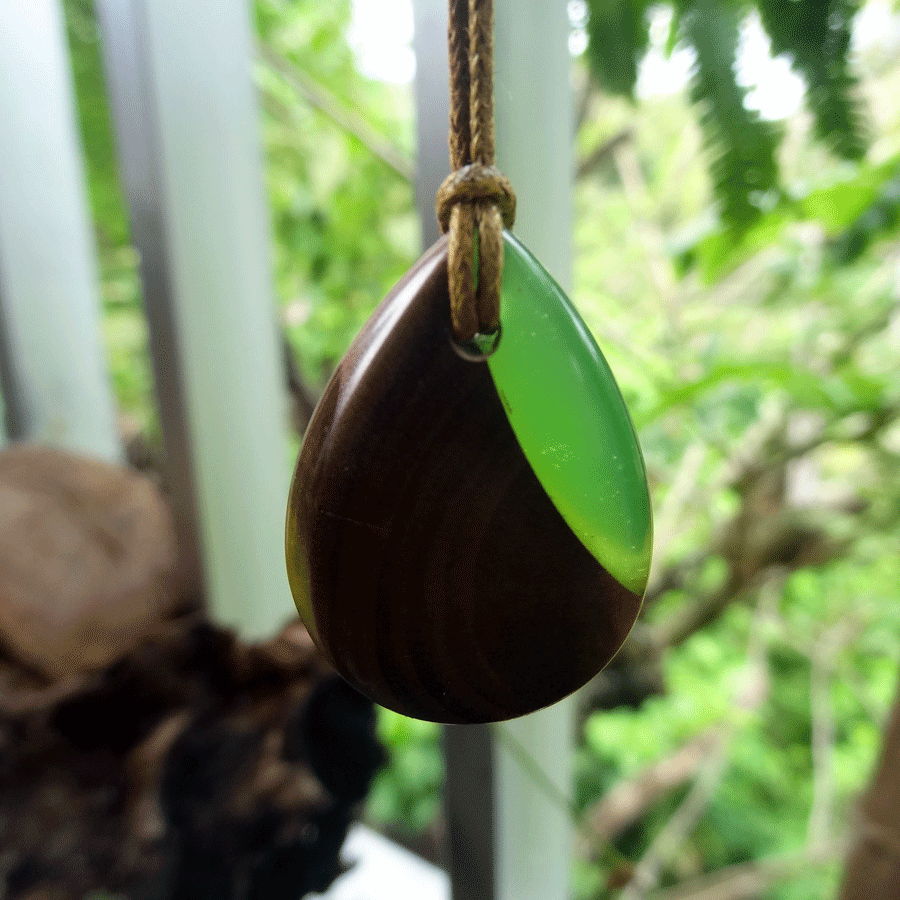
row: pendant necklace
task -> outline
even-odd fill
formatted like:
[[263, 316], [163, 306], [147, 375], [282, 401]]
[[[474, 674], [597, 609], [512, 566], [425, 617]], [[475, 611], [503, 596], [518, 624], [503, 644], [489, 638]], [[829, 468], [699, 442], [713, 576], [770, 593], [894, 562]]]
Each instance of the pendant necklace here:
[[437, 209], [444, 236], [419, 259], [376, 309], [342, 359], [322, 396], [305, 435], [290, 491], [285, 538], [290, 586], [301, 617], [319, 649], [347, 681], [379, 704], [409, 716], [446, 723], [490, 722], [518, 717], [557, 702], [591, 680], [617, 652], [637, 618], [650, 570], [652, 519], [643, 459], [625, 403], [608, 365], [583, 321], [559, 286], [511, 232], [516, 205], [511, 186], [494, 164], [492, 3], [487, 0], [450, 0], [451, 173], [438, 192]]

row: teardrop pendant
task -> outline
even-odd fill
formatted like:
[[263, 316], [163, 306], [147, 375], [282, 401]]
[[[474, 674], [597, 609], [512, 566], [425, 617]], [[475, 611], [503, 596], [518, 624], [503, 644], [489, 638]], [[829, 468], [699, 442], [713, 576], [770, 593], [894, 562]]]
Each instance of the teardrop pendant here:
[[637, 617], [651, 562], [651, 513], [642, 459], [629, 416], [611, 372], [583, 322], [553, 280], [517, 240], [506, 232], [502, 306], [503, 338], [488, 363], [465, 361], [453, 348], [450, 330], [446, 238], [437, 241], [384, 300], [356, 338], [329, 383], [306, 434], [291, 489], [286, 534], [288, 573], [297, 608], [320, 650], [349, 682], [379, 703], [404, 714], [442, 722], [485, 722], [517, 717], [556, 702], [589, 681], [615, 654]]

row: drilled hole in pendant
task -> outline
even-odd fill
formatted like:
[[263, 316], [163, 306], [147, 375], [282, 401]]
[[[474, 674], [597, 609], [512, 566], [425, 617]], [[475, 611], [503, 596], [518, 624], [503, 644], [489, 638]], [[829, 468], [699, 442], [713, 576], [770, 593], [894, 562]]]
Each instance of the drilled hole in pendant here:
[[477, 362], [485, 361], [498, 349], [502, 335], [502, 326], [498, 325], [495, 331], [483, 333], [476, 333], [471, 339], [464, 341], [459, 341], [450, 333], [450, 342], [455, 352], [462, 358], [468, 361]]

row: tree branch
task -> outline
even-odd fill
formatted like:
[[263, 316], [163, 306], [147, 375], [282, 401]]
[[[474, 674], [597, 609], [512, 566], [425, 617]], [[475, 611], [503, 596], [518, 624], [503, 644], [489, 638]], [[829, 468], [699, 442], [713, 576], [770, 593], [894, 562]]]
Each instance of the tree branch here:
[[575, 108], [575, 133], [577, 134], [587, 118], [590, 108], [590, 102], [594, 92], [593, 80], [584, 70], [576, 70], [576, 77], [580, 83], [575, 91], [576, 99], [574, 106]]
[[896, 900], [900, 895], [900, 694], [898, 694], [887, 728], [880, 761], [871, 781], [860, 811], [860, 823], [846, 867], [843, 884], [839, 896], [840, 900]]
[[286, 334], [282, 330], [281, 337], [283, 359], [287, 386], [292, 403], [292, 424], [298, 435], [303, 435], [315, 409], [317, 399], [304, 380], [297, 362], [295, 352]]
[[652, 893], [648, 900], [757, 900], [772, 884], [806, 872], [809, 867], [831, 863], [842, 852], [845, 845], [845, 841], [833, 841], [816, 847], [808, 847], [796, 852], [775, 858], [738, 864], [724, 868], [714, 873], [685, 882], [673, 888]]
[[600, 166], [611, 160], [616, 149], [624, 143], [633, 139], [633, 130], [627, 126], [607, 139], [602, 141], [585, 157], [578, 162], [576, 169], [576, 175], [578, 179], [584, 178], [596, 171]]
[[661, 875], [675, 854], [694, 831], [713, 798], [727, 766], [729, 751], [736, 736], [749, 719], [745, 714], [760, 707], [767, 696], [769, 684], [766, 633], [761, 626], [763, 618], [771, 615], [780, 593], [774, 589], [761, 594], [750, 629], [748, 645], [748, 678], [733, 703], [740, 713], [716, 734], [688, 794], [651, 843], [644, 855], [634, 868], [631, 879], [624, 888], [618, 900], [642, 900], [658, 885]]
[[611, 154], [632, 214], [633, 223], [646, 260], [649, 279], [656, 292], [667, 318], [672, 340], [678, 340], [682, 331], [676, 306], [675, 279], [671, 257], [665, 248], [665, 243], [661, 230], [648, 214], [649, 193], [634, 144], [624, 138], [613, 143]]
[[734, 731], [730, 728], [718, 734], [714, 747], [708, 753], [691, 789], [681, 804], [653, 841], [643, 857], [635, 867], [632, 878], [620, 895], [620, 900], [643, 900], [648, 892], [657, 885], [665, 867], [694, 830], [713, 798], [726, 768], [727, 757]]
[[665, 757], [652, 763], [632, 777], [620, 781], [584, 812], [583, 820], [586, 844], [581, 855], [597, 860], [605, 844], [612, 841], [638, 820], [654, 805], [693, 777], [702, 763], [720, 740], [720, 729], [708, 729]]
[[261, 43], [258, 47], [258, 54], [300, 97], [331, 119], [335, 124], [354, 137], [372, 153], [405, 180], [412, 183], [415, 177], [414, 165], [396, 146], [377, 132], [360, 115], [344, 108], [333, 95], [269, 46]]
[[810, 655], [811, 666], [810, 687], [811, 722], [811, 752], [813, 768], [813, 798], [808, 823], [807, 841], [810, 846], [819, 846], [827, 840], [831, 831], [834, 797], [834, 758], [835, 726], [834, 713], [829, 692], [834, 657], [840, 645], [835, 642], [832, 635], [826, 634], [822, 639], [816, 642]]
[[[732, 518], [721, 524], [710, 541], [708, 551], [654, 571], [645, 597], [648, 607], [663, 591], [689, 584], [712, 554], [721, 556], [730, 569], [723, 584], [683, 606], [676, 615], [655, 629], [654, 642], [659, 649], [676, 646], [717, 619], [732, 602], [736, 602], [759, 585], [771, 570], [782, 568], [791, 570], [824, 564], [846, 552], [848, 540], [833, 540], [823, 522], [824, 514], [851, 511], [840, 504], [814, 509], [788, 507], [785, 500], [789, 464], [831, 441], [870, 442], [899, 417], [900, 409], [889, 405], [869, 412], [869, 421], [850, 438], [840, 433], [839, 422], [830, 423], [800, 441], [789, 441], [785, 420], [779, 419], [747, 430], [754, 433], [739, 442], [734, 455], [723, 463], [719, 476], [711, 480], [710, 495], [727, 487], [741, 494], [742, 505]], [[677, 497], [664, 521], [668, 523], [678, 511], [683, 513], [686, 503]], [[686, 453], [681, 468], [689, 474], [694, 466]]]

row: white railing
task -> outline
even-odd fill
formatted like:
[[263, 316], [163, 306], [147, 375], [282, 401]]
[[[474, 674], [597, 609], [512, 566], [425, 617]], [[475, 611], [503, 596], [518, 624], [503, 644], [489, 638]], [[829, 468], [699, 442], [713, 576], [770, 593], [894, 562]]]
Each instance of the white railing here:
[[[269, 635], [293, 613], [284, 571], [282, 533], [289, 466], [285, 408], [270, 270], [257, 111], [251, 80], [252, 42], [245, 0], [192, 0], [188, 4], [141, 0], [98, 0], [103, 51], [135, 247], [139, 252], [158, 396], [182, 548], [201, 566], [213, 616], [252, 637]], [[70, 71], [59, 0], [0, 4], [0, 372], [11, 439], [31, 438], [114, 459], [121, 455], [101, 341], [97, 265], [88, 214]], [[563, 0], [498, 0], [496, 50], [498, 163], [514, 183], [519, 199], [517, 233], [564, 287], [570, 282], [572, 143], [567, 16]], [[482, 845], [452, 866], [454, 900], [563, 900], [567, 893], [570, 834], [565, 813], [551, 802], [502, 742], [492, 742], [487, 731], [456, 729], [447, 735], [449, 782], [467, 789], [447, 793], [453, 838]], [[446, 170], [446, 0], [416, 0], [421, 163], [417, 188], [426, 237], [434, 236], [432, 197]], [[564, 704], [504, 726], [562, 792], [570, 792], [571, 703]]]
[[99, 286], [96, 251], [86, 196], [84, 168], [75, 117], [74, 92], [61, 10], [57, 0], [0, 3], [0, 290], [4, 350], [3, 381], [11, 438], [28, 437], [108, 459], [118, 459], [121, 451], [99, 328]]

